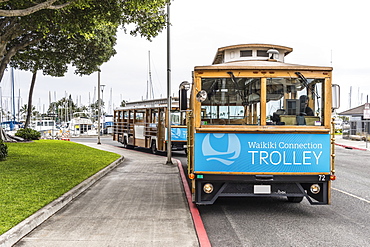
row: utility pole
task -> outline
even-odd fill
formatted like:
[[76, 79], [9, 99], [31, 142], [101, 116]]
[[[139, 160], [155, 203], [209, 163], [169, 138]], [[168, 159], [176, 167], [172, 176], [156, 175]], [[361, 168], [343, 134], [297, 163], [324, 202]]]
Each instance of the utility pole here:
[[0, 122], [3, 122], [3, 113], [2, 115], [3, 110], [2, 97], [2, 89], [0, 86]]
[[98, 76], [98, 87], [97, 85], [98, 91], [97, 89], [98, 93], [98, 140], [97, 144], [101, 145], [100, 135], [101, 137], [100, 133], [101, 127], [100, 129], [100, 124], [101, 108], [100, 91], [100, 69], [99, 67]]
[[171, 138], [171, 71], [170, 50], [170, 3], [167, 3], [167, 103], [167, 154], [167, 160], [166, 164], [173, 164], [171, 158], [172, 154], [172, 150], [171, 145], [172, 147]]
[[103, 97], [104, 89], [105, 85], [100, 85], [101, 93], [102, 93], [101, 98], [102, 98], [101, 101], [102, 110], [101, 115], [103, 121], [102, 125], [103, 127], [101, 131], [102, 131], [102, 134], [104, 134], [105, 117], [105, 110]]

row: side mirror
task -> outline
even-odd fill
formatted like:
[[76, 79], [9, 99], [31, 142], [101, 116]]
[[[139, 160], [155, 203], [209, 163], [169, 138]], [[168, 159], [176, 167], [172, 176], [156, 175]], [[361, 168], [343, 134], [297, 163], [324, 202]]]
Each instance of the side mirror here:
[[337, 84], [333, 84], [332, 87], [332, 110], [338, 109], [340, 106], [340, 86]]
[[184, 111], [188, 109], [187, 102], [187, 92], [190, 88], [190, 83], [186, 81], [184, 81], [180, 84], [179, 91], [179, 105], [180, 111]]
[[207, 92], [204, 90], [202, 90], [198, 92], [196, 96], [196, 100], [199, 102], [204, 102], [207, 98]]
[[183, 89], [180, 89], [179, 92], [179, 105], [180, 111], [182, 111], [187, 110], [188, 106], [187, 105], [187, 90]]

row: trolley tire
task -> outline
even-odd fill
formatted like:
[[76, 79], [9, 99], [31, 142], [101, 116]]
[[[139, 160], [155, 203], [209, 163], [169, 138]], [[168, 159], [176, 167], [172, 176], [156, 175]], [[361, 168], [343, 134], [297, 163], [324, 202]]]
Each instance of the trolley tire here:
[[294, 196], [290, 197], [288, 196], [287, 198], [289, 202], [295, 203], [299, 203], [303, 200], [303, 196], [296, 196], [298, 197]]
[[123, 139], [122, 144], [124, 148], [127, 148], [128, 147], [127, 142], [127, 137], [123, 137]]
[[158, 152], [157, 148], [156, 147], [156, 142], [154, 141], [152, 141], [151, 147], [151, 151], [153, 154], [157, 154]]

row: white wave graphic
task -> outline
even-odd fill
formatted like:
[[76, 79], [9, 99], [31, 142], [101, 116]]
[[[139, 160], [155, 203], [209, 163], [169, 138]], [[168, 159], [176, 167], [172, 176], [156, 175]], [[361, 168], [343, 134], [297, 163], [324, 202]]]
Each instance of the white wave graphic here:
[[213, 156], [205, 159], [208, 161], [213, 160], [219, 161], [225, 165], [229, 165], [233, 164], [240, 154], [241, 148], [240, 142], [238, 137], [234, 134], [212, 134], [215, 138], [219, 139], [227, 135], [228, 139], [227, 146], [227, 151], [225, 152], [221, 152], [214, 149], [211, 144], [210, 139], [210, 134], [207, 134], [204, 139], [202, 143], [202, 152], [204, 156]]

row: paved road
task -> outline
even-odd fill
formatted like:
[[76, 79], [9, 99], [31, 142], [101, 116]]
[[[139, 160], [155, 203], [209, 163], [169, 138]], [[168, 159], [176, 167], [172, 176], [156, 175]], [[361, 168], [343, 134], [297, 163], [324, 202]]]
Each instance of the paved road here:
[[336, 161], [337, 180], [333, 182], [332, 205], [318, 206], [312, 206], [305, 200], [299, 204], [288, 203], [283, 199], [263, 199], [259, 200], [251, 198], [237, 199], [219, 199], [215, 205], [199, 207], [204, 224], [213, 247], [224, 246], [318, 246], [370, 246], [370, 194], [369, 190], [370, 180], [368, 176], [370, 168], [370, 151], [349, 150], [342, 148], [336, 148]]
[[[286, 199], [272, 198], [257, 199], [253, 198], [219, 198], [213, 206], [202, 206], [198, 207], [209, 238], [213, 247], [254, 246], [319, 246], [323, 245], [336, 246], [370, 246], [370, 194], [369, 190], [370, 182], [368, 175], [370, 168], [370, 151], [351, 150], [340, 147], [336, 147], [336, 170], [337, 180], [333, 182], [332, 205], [318, 206], [312, 206], [305, 200], [298, 204], [288, 203]], [[186, 159], [184, 154], [174, 152], [173, 157], [180, 159], [185, 165]], [[114, 141], [112, 145], [118, 145]]]

